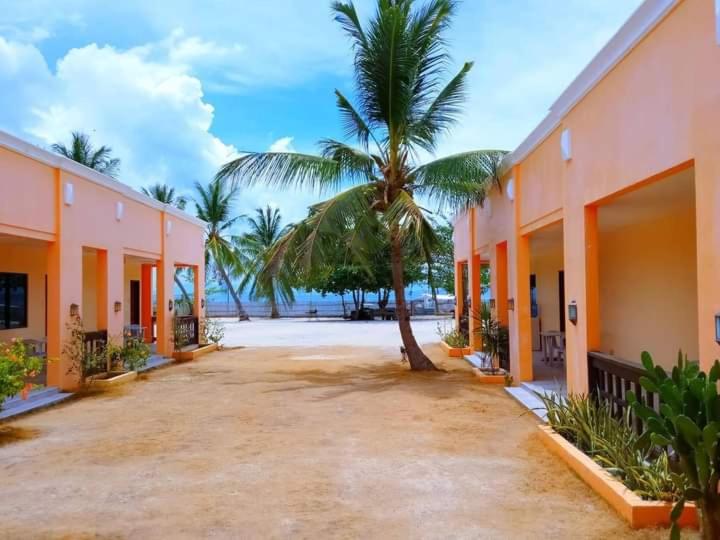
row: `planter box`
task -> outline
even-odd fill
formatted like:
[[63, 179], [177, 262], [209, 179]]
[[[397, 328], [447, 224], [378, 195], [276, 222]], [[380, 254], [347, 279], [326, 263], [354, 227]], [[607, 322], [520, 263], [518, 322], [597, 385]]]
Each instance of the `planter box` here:
[[136, 379], [138, 374], [134, 371], [119, 374], [107, 379], [107, 374], [96, 375], [88, 378], [91, 388], [100, 389], [121, 385]]
[[487, 384], [491, 384], [504, 385], [505, 381], [506, 373], [504, 372], [493, 374], [486, 373], [478, 368], [473, 368], [476, 377], [480, 383]]
[[472, 354], [472, 349], [469, 347], [460, 348], [454, 347], [450, 347], [448, 344], [441, 340], [440, 345], [443, 350], [447, 353], [449, 357], [454, 358], [462, 358], [466, 355]]
[[[666, 527], [671, 526], [670, 513], [674, 504], [664, 502], [646, 501], [623, 485], [623, 484], [571, 443], [548, 426], [540, 424], [539, 429], [544, 444], [565, 461], [576, 474], [607, 502], [635, 529], [645, 528]], [[691, 503], [686, 503], [685, 508], [679, 522], [682, 527], [698, 527], [699, 523], [697, 508]]]
[[173, 353], [173, 358], [178, 361], [190, 361], [194, 360], [203, 355], [217, 350], [217, 344], [209, 344], [185, 350], [177, 351]]

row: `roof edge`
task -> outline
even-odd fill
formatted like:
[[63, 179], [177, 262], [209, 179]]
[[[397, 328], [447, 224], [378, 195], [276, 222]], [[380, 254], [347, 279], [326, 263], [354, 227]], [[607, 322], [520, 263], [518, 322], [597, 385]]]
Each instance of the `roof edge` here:
[[562, 93], [552, 105], [547, 115], [523, 141], [520, 145], [503, 159], [503, 167], [507, 169], [522, 161], [558, 127], [566, 115], [591, 91], [633, 50], [635, 46], [651, 32], [682, 0], [645, 0], [608, 42]]
[[157, 210], [165, 212], [193, 224], [203, 228], [207, 225], [205, 221], [184, 212], [171, 205], [166, 204], [149, 197], [118, 180], [98, 172], [64, 156], [51, 152], [8, 133], [0, 129], [0, 147], [4, 148], [39, 162], [75, 175], [93, 183], [120, 194], [139, 203]]

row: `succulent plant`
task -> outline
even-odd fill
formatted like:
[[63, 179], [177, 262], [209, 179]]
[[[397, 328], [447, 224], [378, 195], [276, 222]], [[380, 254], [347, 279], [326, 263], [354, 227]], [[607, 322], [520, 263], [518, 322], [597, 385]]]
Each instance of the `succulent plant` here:
[[699, 365], [688, 361], [687, 357], [679, 352], [677, 364], [669, 376], [661, 366], [655, 365], [650, 354], [644, 351], [641, 360], [647, 374], [640, 378], [640, 384], [645, 390], [660, 395], [659, 412], [640, 401], [634, 393], [628, 392], [627, 399], [636, 415], [643, 421], [645, 430], [637, 444], [646, 446], [671, 447], [675, 470], [671, 477], [683, 494], [671, 512], [672, 527], [671, 539], [680, 538], [679, 520], [687, 500], [695, 502], [701, 514], [701, 527], [703, 539], [720, 539], [720, 495], [717, 490], [720, 471], [720, 455], [717, 450], [720, 439], [720, 401], [718, 394], [717, 382], [720, 377], [720, 362], [716, 360], [708, 374], [701, 371]]

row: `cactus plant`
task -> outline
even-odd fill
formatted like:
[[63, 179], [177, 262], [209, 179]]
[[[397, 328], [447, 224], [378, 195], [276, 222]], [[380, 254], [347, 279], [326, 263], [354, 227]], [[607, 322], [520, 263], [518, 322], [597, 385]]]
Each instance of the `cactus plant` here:
[[671, 539], [680, 538], [679, 520], [686, 501], [694, 501], [700, 511], [702, 536], [706, 539], [720, 539], [720, 495], [717, 490], [720, 471], [720, 455], [717, 450], [720, 439], [720, 405], [717, 382], [720, 377], [720, 362], [716, 360], [708, 374], [701, 371], [697, 363], [691, 363], [680, 352], [677, 364], [669, 376], [661, 366], [655, 365], [650, 354], [644, 351], [641, 360], [647, 374], [640, 379], [640, 384], [646, 391], [658, 394], [661, 398], [659, 412], [640, 402], [634, 393], [628, 392], [627, 399], [636, 415], [642, 419], [645, 429], [638, 444], [671, 447], [674, 452], [673, 461], [676, 471], [672, 476], [674, 481], [683, 494], [671, 512], [672, 527]]

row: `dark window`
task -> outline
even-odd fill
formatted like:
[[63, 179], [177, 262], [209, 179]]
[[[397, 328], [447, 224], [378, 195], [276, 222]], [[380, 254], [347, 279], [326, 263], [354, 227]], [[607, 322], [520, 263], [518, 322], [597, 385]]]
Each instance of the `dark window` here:
[[0, 330], [23, 328], [27, 327], [27, 281], [28, 283], [27, 274], [5, 273], [0, 273]]

